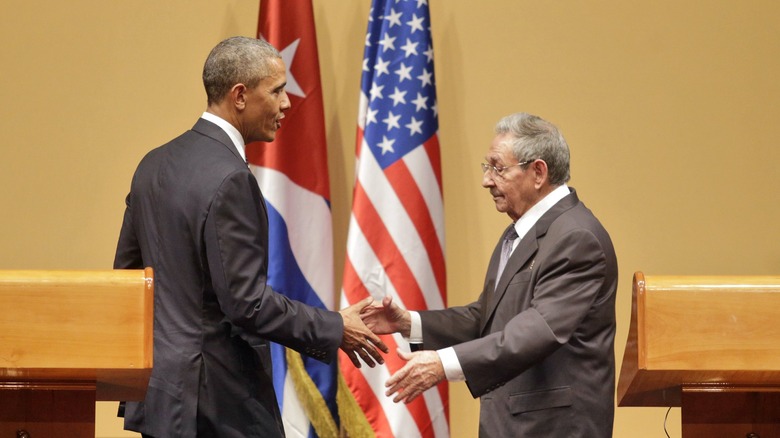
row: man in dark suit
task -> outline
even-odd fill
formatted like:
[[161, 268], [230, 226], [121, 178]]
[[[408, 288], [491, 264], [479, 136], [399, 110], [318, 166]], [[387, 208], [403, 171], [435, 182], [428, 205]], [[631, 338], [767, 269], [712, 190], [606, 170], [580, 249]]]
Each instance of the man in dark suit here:
[[[394, 401], [410, 401], [445, 378], [451, 381], [465, 380], [472, 395], [480, 398], [480, 437], [611, 437], [614, 413], [614, 371], [615, 299], [618, 272], [615, 252], [608, 233], [566, 184], [569, 178], [569, 147], [555, 126], [535, 116], [520, 113], [505, 117], [496, 125], [496, 135], [487, 154], [482, 185], [490, 191], [498, 211], [508, 214], [513, 222], [501, 237], [490, 261], [482, 293], [474, 304], [442, 310], [409, 312], [395, 305], [390, 297], [364, 310], [363, 319], [377, 333], [400, 332], [412, 342], [421, 342], [425, 350], [410, 353], [398, 352], [408, 362], [387, 381], [387, 396], [395, 395]], [[501, 260], [504, 248], [509, 255]]]
[[272, 369], [267, 341], [276, 342], [323, 361], [333, 361], [340, 346], [359, 368], [359, 356], [371, 366], [383, 362], [377, 348], [387, 351], [385, 345], [362, 322], [358, 313], [370, 300], [336, 312], [309, 307], [275, 292], [266, 284], [268, 228], [265, 204], [256, 180], [246, 165], [244, 149], [246, 142], [273, 140], [290, 103], [285, 90], [285, 66], [278, 51], [265, 41], [235, 36], [220, 43], [211, 51], [204, 66], [203, 79], [208, 100], [207, 110], [190, 131], [147, 154], [135, 170], [113, 266], [120, 269], [152, 267], [155, 275], [154, 364], [144, 402], [127, 402], [124, 410], [125, 428], [153, 437], [278, 437], [284, 434], [270, 374]]

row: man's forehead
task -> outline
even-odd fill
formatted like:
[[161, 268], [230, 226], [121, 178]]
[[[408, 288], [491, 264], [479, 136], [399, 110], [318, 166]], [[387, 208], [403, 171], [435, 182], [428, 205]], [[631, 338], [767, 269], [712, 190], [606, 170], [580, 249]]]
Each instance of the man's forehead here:
[[271, 58], [266, 61], [265, 70], [267, 68], [268, 76], [272, 76], [280, 74], [286, 74], [286, 66], [284, 62], [281, 58]]
[[287, 82], [285, 65], [281, 59], [279, 59], [274, 62], [269, 63], [269, 74], [261, 79], [259, 83], [275, 88], [284, 84]]
[[501, 160], [499, 159], [510, 158], [513, 154], [512, 149], [512, 145], [511, 141], [509, 137], [505, 135], [500, 135], [495, 137], [486, 156], [486, 159]]

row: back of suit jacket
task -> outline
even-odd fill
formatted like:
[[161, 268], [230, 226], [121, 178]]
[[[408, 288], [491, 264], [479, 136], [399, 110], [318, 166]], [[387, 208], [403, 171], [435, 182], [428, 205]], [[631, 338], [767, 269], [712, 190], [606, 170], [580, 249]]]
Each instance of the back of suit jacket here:
[[266, 340], [277, 342], [324, 361], [333, 361], [341, 340], [343, 324], [339, 314], [306, 306], [276, 293], [266, 284], [268, 227], [265, 206], [256, 181], [225, 132], [211, 122], [200, 119], [192, 129], [169, 143], [150, 152], [139, 165], [133, 179], [115, 258], [115, 268], [137, 268], [152, 266], [155, 276], [154, 365], [145, 400], [140, 403], [127, 403], [124, 427], [157, 437], [217, 436], [222, 437], [263, 437], [284, 435], [270, 375], [271, 367]]
[[425, 349], [434, 349], [453, 345], [472, 395], [481, 399], [480, 437], [611, 437], [613, 424], [615, 372], [614, 355], [615, 317], [614, 309], [617, 284], [617, 260], [609, 235], [592, 213], [579, 201], [575, 191], [569, 193], [539, 219], [514, 250], [500, 279], [495, 279], [500, 242], [490, 262], [483, 292], [474, 304], [444, 310], [421, 312]]

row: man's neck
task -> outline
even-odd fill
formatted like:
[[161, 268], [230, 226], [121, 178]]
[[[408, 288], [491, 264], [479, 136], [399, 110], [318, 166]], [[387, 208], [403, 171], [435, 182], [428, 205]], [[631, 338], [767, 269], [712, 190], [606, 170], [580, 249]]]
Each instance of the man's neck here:
[[236, 126], [235, 114], [223, 107], [218, 104], [212, 104], [207, 107], [206, 112], [210, 113], [217, 116], [230, 123], [231, 125]]

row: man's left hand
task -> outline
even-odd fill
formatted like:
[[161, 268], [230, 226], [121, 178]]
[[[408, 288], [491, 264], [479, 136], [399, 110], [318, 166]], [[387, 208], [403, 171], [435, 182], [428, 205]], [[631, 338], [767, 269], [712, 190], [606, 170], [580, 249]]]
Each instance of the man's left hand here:
[[397, 355], [408, 362], [403, 367], [390, 377], [385, 386], [389, 388], [386, 392], [387, 397], [396, 394], [393, 401], [397, 403], [401, 401], [408, 404], [425, 391], [429, 389], [446, 378], [441, 361], [437, 352], [432, 350], [426, 350], [409, 353], [399, 350]]

